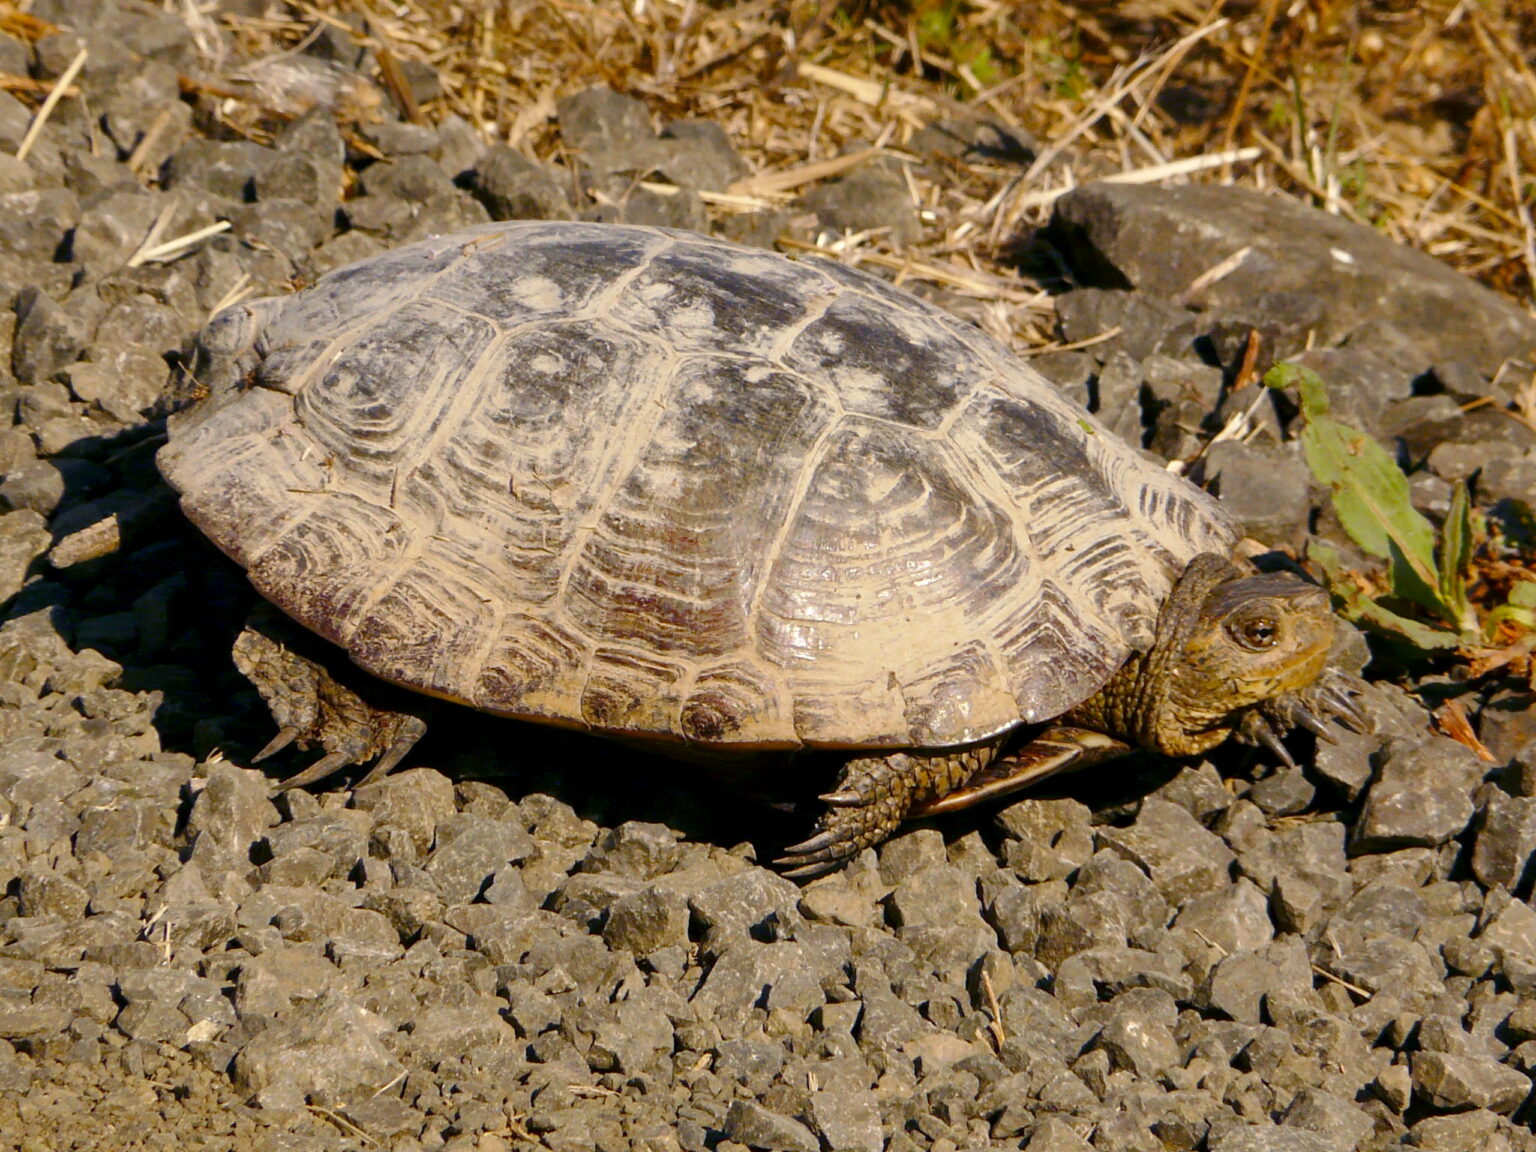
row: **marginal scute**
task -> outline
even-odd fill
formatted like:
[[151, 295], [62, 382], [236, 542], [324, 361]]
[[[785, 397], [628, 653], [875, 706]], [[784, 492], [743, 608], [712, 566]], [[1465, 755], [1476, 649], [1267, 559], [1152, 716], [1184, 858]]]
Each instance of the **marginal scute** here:
[[587, 724], [596, 730], [616, 731], [665, 739], [676, 735], [679, 707], [677, 687], [684, 674], [681, 666], [624, 649], [600, 648], [593, 655], [580, 701], [580, 714]]
[[580, 637], [545, 620], [525, 613], [515, 613], [504, 619], [483, 656], [471, 690], [466, 695], [467, 701], [486, 711], [508, 715], [526, 715], [550, 719], [579, 717], [580, 672], [587, 662], [588, 648]]
[[978, 722], [978, 717], [992, 717], [1007, 713], [1014, 703], [1006, 674], [997, 659], [979, 641], [958, 646], [955, 652], [924, 671], [904, 687], [910, 743], [916, 747], [931, 747], [982, 740], [996, 733], [996, 722]]
[[793, 747], [797, 742], [790, 719], [780, 707], [778, 686], [772, 677], [749, 665], [736, 664], [701, 672], [681, 711], [679, 724], [683, 737], [691, 742], [706, 745], [725, 745], [748, 742], [759, 747]]
[[360, 666], [396, 683], [502, 714], [680, 743], [758, 748], [956, 746], [1065, 711], [1093, 693], [1149, 634], [1174, 575], [1199, 551], [1228, 552], [1234, 535], [1212, 500], [1139, 456], [986, 335], [871, 275], [816, 259], [800, 262], [676, 231], [562, 222], [506, 222], [424, 241], [338, 271], [290, 298], [244, 304], [210, 326], [199, 349], [210, 397], [174, 420], [160, 464], [194, 522], [300, 623], [343, 644]]
[[482, 598], [477, 587], [434, 557], [425, 557], [392, 574], [389, 589], [354, 618], [356, 624], [342, 642], [360, 667], [386, 680], [415, 687], [439, 696], [461, 698], [468, 678], [475, 671], [484, 637], [497, 629], [500, 609]]
[[247, 569], [255, 587], [300, 622], [334, 642], [346, 643], [359, 606], [378, 591], [380, 579], [400, 558], [407, 536], [403, 522], [390, 509], [338, 492], [319, 494], [307, 515], [289, 524]]
[[1013, 605], [1010, 614], [998, 624], [998, 647], [1010, 679], [1021, 718], [1030, 723], [1055, 717], [1083, 699], [1075, 686], [1084, 682], [1102, 684], [1125, 658], [1123, 641], [1111, 636], [1102, 623], [1087, 616], [1078, 600], [1054, 579], [1047, 576], [1032, 596]]

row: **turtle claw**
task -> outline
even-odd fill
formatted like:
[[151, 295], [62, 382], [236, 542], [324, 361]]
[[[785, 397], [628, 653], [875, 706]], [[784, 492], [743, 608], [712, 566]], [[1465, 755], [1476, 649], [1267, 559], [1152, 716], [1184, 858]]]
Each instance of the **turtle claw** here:
[[786, 876], [798, 879], [808, 879], [830, 872], [842, 864], [860, 849], [847, 834], [847, 830], [840, 832], [824, 828], [803, 842], [786, 848], [785, 853], [774, 862]]
[[359, 783], [358, 787], [372, 783], [390, 773], [411, 750], [426, 731], [426, 723], [417, 716], [403, 715], [398, 722], [400, 730], [389, 746]]
[[251, 758], [253, 763], [258, 763], [272, 756], [286, 748], [301, 736], [300, 728], [290, 725], [282, 727], [267, 744]]
[[276, 785], [279, 790], [298, 788], [323, 780], [346, 766], [378, 759], [363, 781], [375, 780], [396, 767], [426, 730], [425, 702], [371, 681], [338, 661], [329, 663], [309, 653], [317, 642], [266, 605], [254, 611], [232, 652], [236, 667], [258, 688], [280, 730], [253, 759], [259, 762], [292, 745], [304, 750], [319, 744], [325, 753], [318, 761]]
[[328, 753], [309, 767], [278, 783], [276, 791], [285, 791], [305, 786], [330, 776], [353, 761], [354, 757], [347, 750], [336, 750]]

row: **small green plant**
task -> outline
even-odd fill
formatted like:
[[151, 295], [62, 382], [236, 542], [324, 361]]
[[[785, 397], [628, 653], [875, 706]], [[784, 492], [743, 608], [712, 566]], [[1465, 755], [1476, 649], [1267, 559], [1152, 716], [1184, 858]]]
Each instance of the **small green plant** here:
[[988, 45], [967, 30], [961, 22], [961, 0], [920, 0], [913, 8], [917, 41], [922, 49], [948, 58], [957, 67], [966, 67], [979, 83], [988, 84], [996, 80], [999, 72]]
[[1506, 599], [1481, 616], [1469, 593], [1473, 577], [1475, 521], [1465, 485], [1457, 481], [1439, 539], [1432, 524], [1411, 505], [1408, 480], [1388, 453], [1371, 437], [1332, 417], [1324, 383], [1315, 373], [1294, 364], [1279, 364], [1263, 380], [1271, 388], [1297, 390], [1303, 422], [1301, 440], [1307, 464], [1315, 478], [1330, 490], [1334, 510], [1347, 534], [1363, 551], [1386, 562], [1386, 591], [1374, 596], [1346, 571], [1337, 550], [1314, 542], [1308, 554], [1319, 563], [1345, 617], [1423, 652], [1458, 649], [1469, 655], [1495, 643], [1527, 643], [1527, 635], [1536, 630], [1536, 577], [1523, 572], [1511, 578]]

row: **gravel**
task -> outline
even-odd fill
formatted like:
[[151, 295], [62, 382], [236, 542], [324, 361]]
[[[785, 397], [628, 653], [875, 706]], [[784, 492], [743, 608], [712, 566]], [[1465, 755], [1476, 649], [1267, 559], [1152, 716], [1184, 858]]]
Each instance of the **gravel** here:
[[[746, 171], [718, 124], [658, 121], [644, 102], [602, 88], [566, 96], [555, 111], [572, 166], [553, 167], [477, 137], [465, 122], [373, 124], [360, 150], [322, 107], [296, 119], [268, 145], [216, 138], [175, 84], [195, 45], [178, 16], [146, 6], [39, 0], [33, 14], [81, 32], [93, 51], [80, 83], [98, 120], [66, 100], [25, 163], [0, 156], [0, 392], [13, 419], [0, 441], [0, 1130], [20, 1148], [324, 1148], [862, 1152], [997, 1148], [1283, 1150], [1529, 1148], [1536, 1055], [1536, 729], [1528, 694], [1506, 684], [1465, 700], [1495, 763], [1430, 730], [1422, 707], [1393, 687], [1370, 692], [1378, 732], [1322, 746], [1296, 770], [1138, 760], [1009, 805], [913, 829], [803, 888], [756, 864], [803, 825], [703, 777], [614, 746], [462, 716], [394, 775], [364, 788], [273, 795], [269, 776], [244, 767], [271, 726], [228, 654], [251, 597], [242, 579], [178, 520], [151, 464], [161, 414], [186, 385], [166, 372], [210, 309], [238, 285], [260, 294], [408, 239], [489, 219], [594, 217], [704, 227], [702, 200]], [[1122, 326], [1116, 339], [1041, 364], [1121, 432], [1158, 452], [1186, 456], [1238, 400], [1222, 393], [1234, 332], [1262, 312], [1268, 352], [1329, 316], [1308, 355], [1342, 384], [1338, 407], [1379, 433], [1433, 446], [1416, 492], [1474, 474], [1481, 499], [1528, 493], [1536, 446], [1518, 425], [1463, 412], [1530, 322], [1469, 284], [1338, 220], [1222, 188], [1172, 193], [1120, 185], [1068, 196], [1054, 228], [1083, 286], [1060, 300], [1068, 340]], [[1277, 546], [1332, 532], [1275, 408], [1263, 407], [1257, 441], [1216, 445], [1204, 471], [1251, 535]], [[898, 174], [873, 165], [806, 192], [803, 215], [817, 227], [920, 233]], [[1263, 238], [1262, 288], [1240, 268], [1196, 311], [1168, 300], [1218, 258], [1224, 228]], [[0, 67], [58, 76], [81, 39], [65, 30], [29, 46], [0, 36]], [[231, 228], [170, 263], [132, 260], [165, 213], [167, 237], [226, 220]], [[342, 70], [366, 63], [333, 28], [304, 57]], [[1371, 276], [1339, 287], [1328, 245], [1365, 253]], [[0, 145], [14, 151], [30, 115], [0, 92]], [[656, 177], [685, 189], [667, 198], [638, 186]]]

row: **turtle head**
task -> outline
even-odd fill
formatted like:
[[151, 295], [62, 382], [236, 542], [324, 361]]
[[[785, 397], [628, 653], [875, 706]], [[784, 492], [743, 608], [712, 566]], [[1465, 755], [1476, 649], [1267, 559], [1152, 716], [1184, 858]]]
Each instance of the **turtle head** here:
[[1159, 640], [1168, 642], [1160, 668], [1162, 683], [1148, 686], [1157, 704], [1146, 716], [1152, 743], [1166, 753], [1188, 756], [1223, 741], [1233, 730], [1248, 731], [1245, 717], [1257, 708], [1285, 716], [1325, 678], [1327, 659], [1336, 630], [1329, 597], [1323, 590], [1290, 574], [1242, 574], [1228, 562], [1224, 571], [1201, 556], [1176, 586], [1159, 627]]

